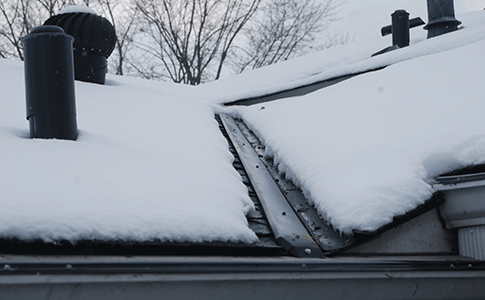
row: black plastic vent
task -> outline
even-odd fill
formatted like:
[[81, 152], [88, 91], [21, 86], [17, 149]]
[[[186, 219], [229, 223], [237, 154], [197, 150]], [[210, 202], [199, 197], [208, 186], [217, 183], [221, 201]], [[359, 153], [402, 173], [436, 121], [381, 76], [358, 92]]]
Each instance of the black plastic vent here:
[[102, 55], [106, 57], [109, 57], [114, 49], [116, 41], [116, 34], [114, 28], [108, 20], [98, 15], [87, 13], [67, 13], [53, 16], [44, 22], [44, 25], [54, 25], [62, 27], [66, 33], [76, 38], [73, 45], [74, 51], [85, 51]]
[[66, 33], [72, 36], [75, 40], [73, 45], [75, 69], [75, 79], [82, 81], [94, 83], [104, 84], [107, 71], [107, 59], [114, 49], [116, 42], [116, 34], [114, 28], [108, 20], [98, 15], [90, 13], [67, 13], [54, 16], [45, 21], [44, 25], [55, 25], [63, 28]]
[[429, 20], [427, 25], [423, 28], [428, 31], [428, 38], [434, 37], [454, 31], [458, 29], [458, 27], [462, 22], [455, 18], [455, 13], [453, 0], [427, 0], [428, 16]]

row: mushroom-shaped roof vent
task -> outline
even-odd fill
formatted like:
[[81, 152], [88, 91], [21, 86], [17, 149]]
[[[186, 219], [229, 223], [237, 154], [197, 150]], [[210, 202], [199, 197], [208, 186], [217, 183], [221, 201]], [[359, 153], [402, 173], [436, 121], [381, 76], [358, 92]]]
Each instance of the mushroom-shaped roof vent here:
[[72, 13], [64, 13], [53, 16], [44, 22], [44, 25], [55, 25], [63, 28], [66, 33], [74, 37], [75, 39], [73, 46], [75, 52], [85, 52], [96, 53], [103, 56], [108, 57], [114, 49], [116, 41], [116, 34], [114, 29], [110, 22], [105, 18], [92, 13], [80, 12], [76, 12]]

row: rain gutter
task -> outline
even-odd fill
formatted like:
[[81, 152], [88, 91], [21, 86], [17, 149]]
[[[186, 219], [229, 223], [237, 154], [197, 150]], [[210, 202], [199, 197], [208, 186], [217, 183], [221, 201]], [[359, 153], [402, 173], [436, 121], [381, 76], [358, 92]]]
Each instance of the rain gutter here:
[[485, 281], [485, 263], [468, 260], [457, 261], [452, 258], [404, 260], [399, 258], [353, 259], [250, 258], [164, 257], [81, 257], [31, 257], [3, 256], [0, 261], [0, 294], [6, 299], [92, 299], [165, 299], [268, 299], [313, 299], [318, 295], [324, 295], [325, 299], [477, 299], [483, 298], [483, 285]]

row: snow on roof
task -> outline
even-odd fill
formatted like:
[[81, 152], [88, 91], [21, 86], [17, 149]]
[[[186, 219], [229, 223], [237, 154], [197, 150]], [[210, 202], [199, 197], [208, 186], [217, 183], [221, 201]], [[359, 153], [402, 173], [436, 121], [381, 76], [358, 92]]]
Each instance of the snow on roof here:
[[267, 67], [246, 72], [240, 75], [226, 78], [202, 85], [201, 90], [208, 93], [213, 90], [219, 91], [211, 98], [214, 103], [226, 103], [238, 100], [262, 96], [342, 76], [376, 69], [411, 59], [453, 49], [485, 39], [485, 32], [483, 28], [483, 11], [462, 14], [457, 16], [463, 23], [463, 27], [467, 29], [462, 33], [441, 36], [438, 40], [426, 40], [427, 31], [420, 27], [411, 29], [411, 46], [382, 55], [370, 57], [374, 53], [393, 44], [391, 35], [365, 41], [360, 41], [314, 53]]
[[214, 119], [214, 102], [220, 103], [286, 89], [336, 76], [393, 64], [383, 70], [359, 76], [308, 95], [245, 108], [225, 109], [241, 116], [265, 143], [268, 155], [273, 155], [281, 170], [299, 185], [325, 218], [341, 231], [374, 230], [429, 199], [433, 191], [430, 184], [434, 176], [463, 165], [485, 162], [485, 136], [483, 132], [484, 89], [482, 71], [485, 67], [482, 53], [485, 46], [485, 12], [458, 15], [465, 29], [428, 40], [414, 28], [412, 46], [372, 58], [371, 54], [390, 45], [388, 38], [350, 44], [205, 85], [196, 88], [110, 75], [106, 86], [76, 82], [77, 111], [80, 136], [77, 141], [29, 139], [21, 63], [0, 59], [0, 80], [3, 84], [0, 100], [0, 142], [2, 149], [0, 160], [0, 237], [35, 238], [46, 240], [114, 239], [143, 241], [157, 239], [164, 241], [231, 241], [254, 242], [257, 238], [248, 227], [245, 215], [252, 207], [247, 190], [231, 164], [232, 157]]
[[37, 238], [47, 241], [62, 239], [73, 241], [95, 239], [145, 241], [157, 240], [180, 242], [240, 241], [251, 243], [258, 239], [248, 227], [245, 215], [253, 205], [239, 175], [232, 166], [233, 157], [227, 146], [227, 142], [220, 132], [211, 106], [199, 98], [191, 87], [108, 75], [108, 86], [76, 82], [76, 94], [77, 112], [80, 135], [77, 141], [30, 139], [25, 113], [24, 81], [22, 63], [0, 59], [0, 79], [2, 83], [0, 121], [0, 238], [16, 237], [25, 240]]
[[[435, 176], [463, 166], [485, 162], [485, 124], [483, 120], [485, 87], [483, 81], [485, 38], [485, 11], [459, 16], [465, 27], [458, 31], [423, 41], [404, 49], [397, 50], [379, 57], [366, 59], [393, 62], [402, 61], [382, 70], [358, 76], [322, 90], [303, 96], [235, 109], [266, 145], [267, 154], [273, 156], [281, 171], [300, 186], [306, 195], [315, 205], [321, 215], [339, 230], [349, 234], [352, 230], [373, 231], [391, 222], [393, 217], [405, 214], [430, 198], [433, 192], [431, 184]], [[275, 78], [267, 78], [268, 86]], [[353, 64], [370, 64], [364, 61]], [[305, 63], [303, 57], [300, 61], [303, 67]], [[343, 69], [350, 70], [347, 64]], [[275, 77], [282, 76], [275, 72]]]
[[72, 6], [66, 7], [60, 10], [58, 14], [77, 13], [82, 13], [97, 14], [92, 8], [85, 6], [78, 5], [74, 5]]

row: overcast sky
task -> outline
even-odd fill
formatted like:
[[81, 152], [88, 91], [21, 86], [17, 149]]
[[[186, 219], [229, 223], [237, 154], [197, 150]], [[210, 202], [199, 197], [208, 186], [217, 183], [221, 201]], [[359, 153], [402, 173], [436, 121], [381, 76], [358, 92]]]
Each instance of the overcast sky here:
[[[390, 24], [390, 14], [397, 9], [404, 9], [410, 13], [410, 18], [421, 17], [426, 23], [428, 18], [427, 13], [427, 7], [426, 0], [347, 0], [340, 9], [338, 16], [340, 20], [332, 25], [332, 31], [340, 31], [347, 32], [357, 40], [380, 37], [380, 28]], [[469, 11], [478, 10], [483, 10], [485, 7], [485, 0], [454, 0], [455, 9], [457, 14]]]
[[459, 1], [455, 1], [455, 7], [458, 13], [459, 12], [463, 12], [476, 10], [480, 10], [485, 8], [485, 0], [457, 0]]

